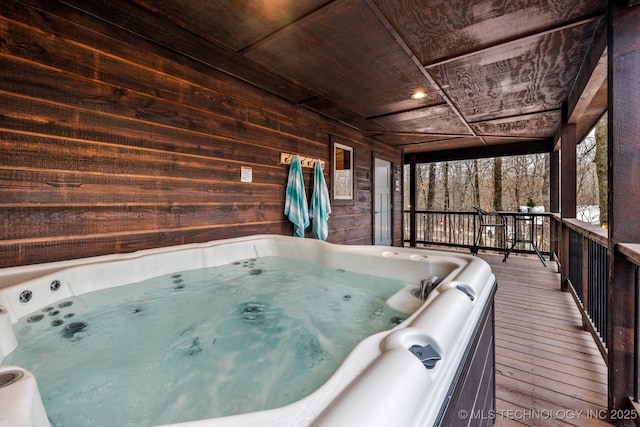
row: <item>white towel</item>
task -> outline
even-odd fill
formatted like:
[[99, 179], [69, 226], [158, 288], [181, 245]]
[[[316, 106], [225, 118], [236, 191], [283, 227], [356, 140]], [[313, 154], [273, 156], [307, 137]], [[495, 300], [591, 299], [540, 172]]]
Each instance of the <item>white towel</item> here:
[[304, 238], [304, 231], [309, 225], [309, 218], [307, 201], [304, 186], [304, 182], [299, 155], [296, 155], [290, 165], [288, 180], [286, 191], [285, 206], [284, 213], [294, 225], [294, 235], [300, 237]]
[[313, 229], [319, 240], [326, 240], [328, 233], [328, 221], [331, 210], [329, 194], [323, 174], [320, 160], [316, 160], [315, 164], [314, 179], [314, 187], [309, 215], [313, 218]]

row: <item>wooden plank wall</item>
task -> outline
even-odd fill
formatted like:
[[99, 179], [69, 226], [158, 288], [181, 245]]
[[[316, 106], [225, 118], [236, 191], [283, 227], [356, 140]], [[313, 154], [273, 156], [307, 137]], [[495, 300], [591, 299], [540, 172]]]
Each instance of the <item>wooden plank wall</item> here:
[[[290, 152], [330, 160], [330, 139], [335, 136], [355, 148], [356, 186], [354, 202], [334, 203], [328, 240], [335, 243], [372, 244], [373, 155], [393, 161], [394, 171], [401, 171], [401, 153], [398, 149], [369, 140], [357, 131], [275, 97], [210, 68], [131, 35], [109, 36], [120, 31], [100, 21], [89, 27], [92, 17], [82, 16], [82, 25], [64, 9], [48, 13], [14, 0], [0, 2], [0, 267], [30, 264], [263, 233], [292, 235], [292, 227], [283, 214], [287, 167], [279, 164], [279, 152]], [[394, 244], [401, 245], [401, 192], [394, 193]], [[253, 183], [240, 182], [241, 166], [252, 167]], [[307, 192], [311, 194], [312, 168], [304, 168]], [[328, 161], [324, 176], [331, 187]]]

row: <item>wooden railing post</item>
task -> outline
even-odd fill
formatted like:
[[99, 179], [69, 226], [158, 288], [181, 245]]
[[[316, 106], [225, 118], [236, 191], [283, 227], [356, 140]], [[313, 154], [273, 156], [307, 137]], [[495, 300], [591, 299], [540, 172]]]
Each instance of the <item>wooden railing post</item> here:
[[[586, 235], [582, 235], [582, 262], [581, 260], [582, 267], [582, 303], [585, 309], [589, 306], [589, 277], [590, 273], [589, 268], [589, 240]], [[583, 319], [583, 328], [588, 331], [588, 326], [586, 323], [585, 319]]]

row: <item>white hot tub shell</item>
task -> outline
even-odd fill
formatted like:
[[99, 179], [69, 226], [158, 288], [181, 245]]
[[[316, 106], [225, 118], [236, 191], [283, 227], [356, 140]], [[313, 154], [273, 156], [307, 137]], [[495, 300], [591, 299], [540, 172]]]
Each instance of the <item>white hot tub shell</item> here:
[[[313, 393], [287, 406], [263, 411], [175, 424], [182, 427], [281, 426], [430, 426], [447, 424], [447, 411], [456, 399], [455, 394], [464, 386], [465, 370], [482, 365], [484, 384], [493, 385], [492, 349], [493, 343], [492, 312], [495, 278], [486, 262], [467, 254], [397, 247], [336, 245], [316, 240], [273, 235], [253, 236], [52, 263], [0, 269], [0, 426], [49, 426], [34, 376], [21, 367], [2, 365], [2, 360], [19, 345], [12, 327], [20, 318], [65, 298], [111, 287], [121, 286], [153, 277], [187, 270], [212, 267], [250, 258], [278, 256], [320, 263], [338, 269], [396, 279], [406, 283], [406, 287], [387, 302], [401, 308], [414, 304], [417, 309], [408, 319], [393, 329], [370, 336], [359, 343], [330, 378]], [[443, 279], [424, 302], [416, 301], [412, 293], [422, 280], [434, 275]], [[409, 349], [415, 345], [433, 349], [441, 359], [430, 369]], [[476, 396], [465, 411], [494, 409], [493, 391], [488, 389], [488, 397]], [[474, 343], [490, 343], [489, 357], [480, 365], [472, 364]]]

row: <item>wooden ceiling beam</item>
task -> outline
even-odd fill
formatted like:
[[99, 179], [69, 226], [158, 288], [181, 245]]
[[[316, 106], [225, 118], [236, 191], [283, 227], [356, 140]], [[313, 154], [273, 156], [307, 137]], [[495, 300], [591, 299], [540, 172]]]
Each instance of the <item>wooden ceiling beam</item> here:
[[554, 140], [550, 138], [544, 140], [506, 144], [492, 145], [480, 147], [473, 147], [439, 151], [405, 154], [404, 159], [405, 164], [408, 164], [410, 155], [415, 155], [417, 163], [426, 163], [461, 160], [498, 157], [519, 155], [532, 154], [547, 153], [552, 151]]
[[498, 47], [505, 49], [514, 44], [519, 44], [524, 41], [571, 28], [586, 24], [596, 19], [603, 18], [601, 14], [559, 26], [536, 32], [494, 45], [483, 47], [479, 49], [467, 52], [463, 54], [454, 56], [435, 62], [424, 65], [426, 69], [437, 67], [443, 65], [490, 51]]
[[400, 47], [404, 50], [411, 60], [430, 83], [438, 92], [445, 101], [454, 114], [465, 126], [471, 136], [480, 138], [483, 144], [487, 146], [486, 142], [482, 136], [478, 136], [473, 128], [469, 124], [458, 108], [455, 104], [444, 91], [423, 65], [419, 59], [410, 47], [373, 0], [365, 0], [374, 13], [397, 42]]
[[565, 117], [567, 123], [577, 123], [584, 112], [588, 108], [598, 91], [607, 80], [607, 42], [606, 19], [602, 18], [599, 23], [591, 46], [588, 54], [585, 58], [574, 84], [567, 98]]

